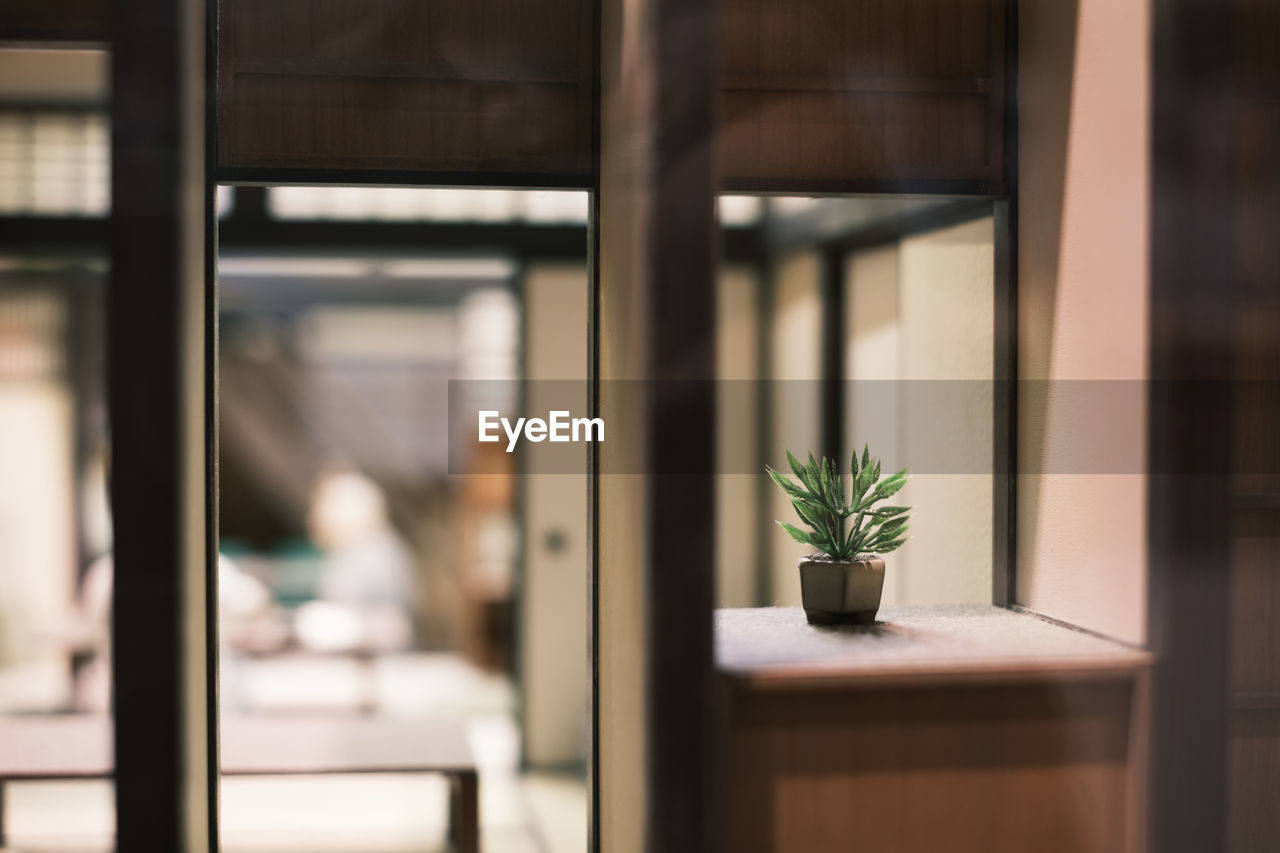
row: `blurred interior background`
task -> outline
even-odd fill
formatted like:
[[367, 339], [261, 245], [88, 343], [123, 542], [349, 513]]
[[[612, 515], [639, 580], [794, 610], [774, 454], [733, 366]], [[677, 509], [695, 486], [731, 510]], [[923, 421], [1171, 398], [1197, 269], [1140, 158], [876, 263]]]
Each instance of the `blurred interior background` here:
[[[478, 765], [483, 849], [582, 851], [590, 822], [608, 853], [648, 844], [701, 851], [721, 827], [741, 847], [816, 849], [883, 831], [887, 847], [1212, 851], [1280, 851], [1280, 683], [1274, 614], [1280, 610], [1280, 393], [1280, 146], [1280, 0], [944, 0], [677, 4], [637, 0], [280, 2], [217, 0], [206, 17], [105, 0], [4, 0], [0, 23], [0, 849], [101, 852], [115, 846], [172, 848], [205, 832], [209, 805], [227, 851], [446, 850], [446, 809], [470, 798]], [[1106, 643], [1111, 652], [1024, 664], [998, 654], [964, 675], [949, 654], [909, 689], [877, 668], [885, 643], [852, 643], [840, 678], [808, 681], [806, 651], [775, 682], [734, 664], [709, 622], [761, 625], [782, 613], [707, 611], [797, 604], [796, 545], [772, 522], [793, 512], [761, 472], [790, 450], [847, 458], [866, 441], [890, 471], [910, 467], [911, 540], [892, 556], [883, 603], [951, 611], [1000, 651], [1038, 651], [969, 617], [983, 613]], [[588, 479], [585, 449], [560, 468], [476, 442], [460, 411], [479, 404], [541, 416], [565, 383], [585, 397], [591, 352], [601, 378], [707, 376], [714, 337], [717, 398], [596, 400], [622, 437]], [[267, 727], [262, 752], [315, 759], [300, 777], [236, 777], [235, 733]], [[436, 737], [464, 760], [413, 759], [414, 774], [389, 772], [333, 729], [371, 731], [394, 756]], [[716, 483], [663, 477], [673, 417], [689, 417], [691, 447], [715, 456]], [[198, 301], [194, 263], [216, 245], [218, 274], [205, 330], [177, 322]], [[213, 645], [197, 580], [218, 579]], [[221, 723], [222, 767], [207, 767], [207, 721]], [[219, 529], [194, 518], [220, 480]], [[711, 714], [712, 681], [728, 680], [728, 714]], [[207, 25], [214, 50], [203, 64], [187, 49]], [[217, 367], [217, 400], [202, 398], [197, 373]], [[200, 212], [187, 169], [212, 180]], [[723, 727], [731, 746], [715, 759], [701, 751]], [[195, 701], [219, 674], [221, 708]], [[727, 192], [710, 218], [713, 174]]]
[[[587, 654], [587, 466], [560, 473], [522, 473], [520, 455], [474, 442], [474, 425], [450, 414], [451, 387], [502, 409], [538, 409], [536, 380], [586, 381], [588, 349], [587, 194], [582, 192], [350, 187], [219, 187], [220, 668], [224, 728], [243, 716], [307, 714], [462, 720], [482, 773], [481, 820], [485, 850], [583, 850], [586, 844]], [[26, 716], [110, 713], [110, 425], [104, 403], [105, 229], [110, 197], [103, 52], [0, 49], [0, 713]], [[783, 468], [782, 448], [819, 451], [823, 444], [823, 312], [834, 280], [847, 319], [837, 353], [849, 390], [840, 400], [840, 455], [869, 439], [890, 469], [909, 456], [913, 400], [882, 396], [894, 380], [993, 378], [993, 228], [990, 205], [939, 199], [726, 197], [719, 200], [725, 259], [718, 286], [718, 594], [722, 607], [799, 603], [794, 559], [803, 551], [771, 523], [791, 511], [760, 474], [765, 462]], [[444, 844], [446, 790], [438, 778], [375, 774], [305, 778], [226, 778], [223, 785], [223, 842], [229, 850], [428, 850]], [[885, 603], [982, 602], [990, 599], [992, 478], [921, 473], [906, 500], [927, 505], [897, 562]], [[104, 850], [113, 842], [110, 782], [13, 783], [4, 804], [10, 842], [32, 850]], [[975, 471], [989, 470], [992, 405], [979, 393], [973, 416], [957, 427], [957, 447]], [[911, 237], [882, 238], [916, 221]]]
[[[220, 694], [224, 727], [249, 716], [333, 715], [461, 721], [482, 776], [481, 824], [486, 850], [575, 850], [586, 846], [586, 472], [519, 480], [514, 457], [490, 446], [463, 447], [450, 471], [449, 381], [465, 378], [509, 408], [526, 376], [582, 381], [586, 375], [586, 194], [578, 192], [220, 187], [215, 195], [220, 226]], [[30, 718], [110, 713], [111, 478], [104, 356], [109, 137], [105, 98], [107, 55], [95, 51], [0, 50], [0, 498], [0, 714]], [[423, 850], [445, 846], [447, 786], [432, 776], [362, 775], [224, 780], [224, 846], [230, 850]], [[113, 810], [109, 781], [11, 783], [2, 799], [8, 843], [23, 850], [111, 849]]]

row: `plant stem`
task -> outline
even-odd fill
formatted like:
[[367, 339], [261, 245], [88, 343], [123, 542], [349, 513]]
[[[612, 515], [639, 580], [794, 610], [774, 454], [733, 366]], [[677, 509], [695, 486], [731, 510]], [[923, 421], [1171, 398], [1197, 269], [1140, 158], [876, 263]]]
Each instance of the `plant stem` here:
[[[836, 549], [841, 552], [845, 549], [847, 522], [847, 517], [841, 512], [837, 512], [838, 536], [835, 540]], [[831, 556], [838, 558], [843, 558], [848, 555], [839, 553]]]

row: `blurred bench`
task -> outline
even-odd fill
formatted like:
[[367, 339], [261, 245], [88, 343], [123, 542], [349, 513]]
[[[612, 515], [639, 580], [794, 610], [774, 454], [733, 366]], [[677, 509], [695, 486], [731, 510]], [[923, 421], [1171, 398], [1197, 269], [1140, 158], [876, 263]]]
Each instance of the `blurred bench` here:
[[[220, 736], [222, 775], [299, 775], [438, 772], [450, 780], [450, 836], [458, 853], [475, 853], [478, 849], [478, 782], [475, 762], [468, 746], [463, 722], [444, 718], [412, 720], [364, 716], [305, 717], [267, 716], [229, 717], [222, 721]], [[112, 727], [110, 717], [94, 715], [0, 718], [0, 846], [4, 845], [4, 785], [9, 781], [100, 779], [113, 776]]]

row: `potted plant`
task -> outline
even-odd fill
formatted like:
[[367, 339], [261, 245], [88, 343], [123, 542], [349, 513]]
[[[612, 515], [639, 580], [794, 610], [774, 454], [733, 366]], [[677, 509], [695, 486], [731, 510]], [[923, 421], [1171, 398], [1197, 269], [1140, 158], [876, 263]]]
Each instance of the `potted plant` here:
[[881, 480], [880, 460], [871, 456], [865, 444], [860, 462], [856, 450], [851, 461], [852, 493], [847, 501], [836, 461], [825, 457], [819, 463], [810, 452], [807, 463], [802, 465], [789, 451], [785, 455], [798, 483], [766, 465], [769, 476], [788, 496], [807, 530], [779, 520], [778, 524], [796, 541], [816, 547], [820, 552], [799, 559], [803, 605], [810, 624], [874, 623], [879, 606], [884, 580], [884, 560], [879, 556], [897, 549], [906, 541], [908, 512], [912, 507], [879, 505], [906, 485], [906, 468]]

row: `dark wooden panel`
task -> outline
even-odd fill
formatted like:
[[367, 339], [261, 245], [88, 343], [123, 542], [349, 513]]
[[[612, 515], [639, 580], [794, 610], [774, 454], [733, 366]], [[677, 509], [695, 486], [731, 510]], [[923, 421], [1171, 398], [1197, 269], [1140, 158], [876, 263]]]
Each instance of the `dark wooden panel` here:
[[0, 41], [102, 44], [108, 42], [108, 0], [5, 0], [0, 6]]
[[1227, 852], [1236, 853], [1280, 849], [1280, 819], [1274, 806], [1280, 794], [1280, 658], [1276, 653], [1280, 640], [1275, 614], [1280, 613], [1280, 507], [1264, 507], [1236, 512], [1236, 536], [1232, 564], [1232, 715], [1228, 741]]
[[1256, 510], [1238, 513], [1232, 563], [1232, 686], [1234, 691], [1255, 694], [1280, 693], [1280, 607], [1280, 510]]
[[731, 699], [727, 850], [739, 851], [846, 850], [936, 851], [1086, 853], [1131, 849], [1129, 840], [1139, 813], [1130, 766], [1134, 682], [1121, 680], [1103, 683], [1045, 683], [982, 687], [869, 690], [801, 690], [766, 693], [737, 688]]
[[722, 114], [720, 140], [723, 176], [739, 189], [754, 179], [905, 180], [1002, 180], [1005, 25], [1004, 0], [914, 0], [910, 2], [811, 0], [784, 4], [753, 0], [724, 0], [722, 38]]
[[[1233, 489], [1238, 499], [1245, 501], [1272, 500], [1280, 507], [1280, 303], [1272, 304], [1245, 304], [1236, 312], [1234, 333], [1235, 353], [1235, 382], [1232, 387], [1234, 410], [1232, 464], [1234, 473]], [[1280, 262], [1269, 262], [1275, 278], [1280, 278]], [[1238, 254], [1236, 258], [1247, 265], [1248, 257]], [[1280, 243], [1275, 237], [1279, 230], [1271, 235], [1269, 242]], [[1274, 279], [1269, 283], [1272, 288], [1280, 287]]]
[[482, 174], [577, 175], [585, 186], [589, 179], [593, 113], [592, 4], [586, 0], [549, 0], [535, 4], [500, 0], [295, 0], [263, 3], [250, 0], [221, 0], [219, 32], [219, 168], [366, 170]]
[[1227, 851], [1238, 853], [1280, 849], [1280, 734], [1280, 537], [1280, 242], [1275, 239], [1280, 229], [1280, 87], [1280, 1], [1276, 0], [1235, 0], [1229, 6], [1234, 30], [1233, 53], [1237, 102], [1235, 131], [1229, 137], [1236, 170], [1233, 202], [1235, 276], [1237, 280], [1233, 401], [1233, 485], [1236, 497], [1230, 619], [1231, 640], [1232, 713], [1228, 744]]
[[1152, 682], [1150, 849], [1162, 853], [1202, 853], [1221, 850], [1226, 834], [1227, 743], [1230, 666], [1231, 453], [1234, 297], [1233, 158], [1224, 143], [1234, 125], [1232, 19], [1224, 4], [1212, 0], [1163, 0], [1152, 5], [1151, 233], [1149, 426], [1148, 531], [1148, 631], [1157, 662]]
[[[1280, 240], [1274, 239], [1280, 232], [1280, 156], [1276, 151], [1276, 140], [1280, 138], [1280, 100], [1247, 99], [1239, 117], [1239, 131], [1235, 136], [1239, 159], [1238, 172], [1242, 192], [1236, 197], [1236, 252], [1242, 288], [1246, 296], [1262, 301], [1280, 301]], [[1274, 35], [1273, 54], [1280, 55], [1275, 45], [1280, 43], [1280, 31]]]
[[1280, 850], [1280, 811], [1276, 810], [1277, 794], [1280, 790], [1280, 706], [1267, 710], [1244, 710], [1233, 713], [1229, 749], [1230, 770], [1229, 781], [1231, 794], [1228, 798], [1228, 833], [1227, 852], [1232, 853], [1251, 853]]
[[1234, 0], [1230, 5], [1235, 28], [1234, 53], [1241, 93], [1249, 100], [1275, 100], [1280, 93], [1280, 52], [1275, 49], [1280, 36], [1280, 4], [1273, 0]]

